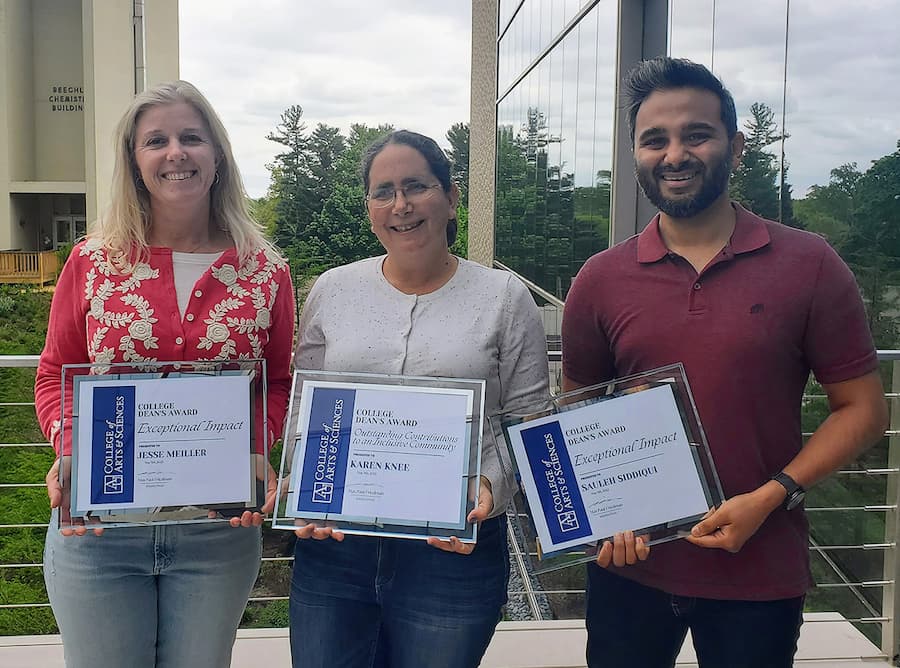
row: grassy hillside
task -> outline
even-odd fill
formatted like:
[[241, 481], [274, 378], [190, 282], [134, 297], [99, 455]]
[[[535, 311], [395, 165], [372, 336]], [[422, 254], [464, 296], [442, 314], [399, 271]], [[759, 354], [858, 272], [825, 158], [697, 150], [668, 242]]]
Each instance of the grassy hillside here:
[[[0, 355], [39, 354], [44, 342], [51, 292], [16, 286], [0, 285]], [[32, 405], [17, 406], [8, 404], [33, 402], [34, 369], [3, 368], [0, 374], [0, 443], [39, 443], [45, 441], [37, 425]], [[41, 483], [53, 459], [53, 452], [47, 447], [0, 447], [0, 483]], [[49, 506], [44, 488], [0, 489], [0, 524], [22, 524], [45, 523], [49, 515]], [[0, 604], [18, 604], [47, 601], [40, 567], [0, 567]], [[41, 563], [45, 528], [8, 528], [0, 530], [0, 564]], [[0, 608], [0, 635], [33, 634], [55, 632], [56, 626], [49, 608]]]

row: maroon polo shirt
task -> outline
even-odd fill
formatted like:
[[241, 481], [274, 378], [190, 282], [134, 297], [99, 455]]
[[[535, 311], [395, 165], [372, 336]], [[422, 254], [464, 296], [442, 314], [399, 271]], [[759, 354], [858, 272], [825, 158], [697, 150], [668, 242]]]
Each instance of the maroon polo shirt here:
[[[575, 278], [567, 297], [562, 328], [564, 374], [577, 383], [588, 385], [677, 362], [683, 362], [726, 498], [754, 490], [779, 471], [801, 450], [801, 397], [811, 369], [820, 383], [844, 382], [875, 370], [878, 364], [858, 287], [848, 267], [821, 237], [760, 218], [735, 204], [736, 226], [728, 245], [698, 274], [688, 261], [665, 248], [656, 216], [642, 233], [590, 258]], [[803, 595], [812, 584], [807, 547], [808, 526], [803, 511], [775, 510], [739, 553], [697, 547], [683, 540], [655, 546], [648, 561], [616, 570], [620, 575], [677, 595], [740, 600], [772, 600]]]

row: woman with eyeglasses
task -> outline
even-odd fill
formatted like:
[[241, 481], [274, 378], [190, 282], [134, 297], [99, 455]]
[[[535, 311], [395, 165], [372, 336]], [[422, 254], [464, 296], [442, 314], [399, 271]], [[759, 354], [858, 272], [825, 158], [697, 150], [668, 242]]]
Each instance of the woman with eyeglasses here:
[[[501, 412], [531, 412], [546, 407], [549, 381], [545, 338], [538, 310], [527, 289], [514, 276], [453, 256], [449, 250], [456, 237], [459, 189], [450, 176], [451, 162], [432, 139], [404, 129], [390, 133], [370, 146], [361, 163], [370, 225], [387, 254], [330, 270], [318, 279], [304, 305], [294, 367], [300, 369], [485, 379], [485, 415]], [[309, 524], [297, 530], [296, 546], [290, 606], [293, 666], [308, 668], [465, 668], [479, 665], [505, 605], [508, 573], [505, 510], [512, 493], [512, 482], [503, 475], [488, 420], [484, 423], [479, 503], [467, 520], [480, 523], [476, 545], [464, 544], [456, 538], [417, 540], [346, 535], [329, 527]]]

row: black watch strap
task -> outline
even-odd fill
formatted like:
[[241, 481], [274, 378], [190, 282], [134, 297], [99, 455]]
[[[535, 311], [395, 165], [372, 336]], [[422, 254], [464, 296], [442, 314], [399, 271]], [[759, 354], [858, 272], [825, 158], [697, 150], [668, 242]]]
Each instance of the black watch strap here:
[[782, 471], [773, 476], [772, 479], [779, 483], [785, 488], [787, 495], [784, 504], [784, 508], [788, 510], [792, 510], [797, 507], [803, 502], [806, 493], [805, 489], [786, 473]]

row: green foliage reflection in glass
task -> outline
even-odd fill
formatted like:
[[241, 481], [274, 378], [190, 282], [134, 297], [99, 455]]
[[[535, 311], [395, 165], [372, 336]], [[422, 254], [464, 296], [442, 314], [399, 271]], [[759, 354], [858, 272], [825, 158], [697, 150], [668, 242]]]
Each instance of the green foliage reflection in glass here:
[[572, 279], [586, 259], [608, 246], [611, 175], [610, 170], [599, 170], [593, 175], [592, 186], [576, 186], [574, 173], [569, 165], [553, 163], [550, 158], [550, 147], [564, 140], [550, 134], [545, 116], [538, 108], [529, 107], [521, 126], [501, 125], [497, 132], [497, 174], [495, 220], [496, 256], [500, 261], [546, 289], [561, 299], [565, 297]]

